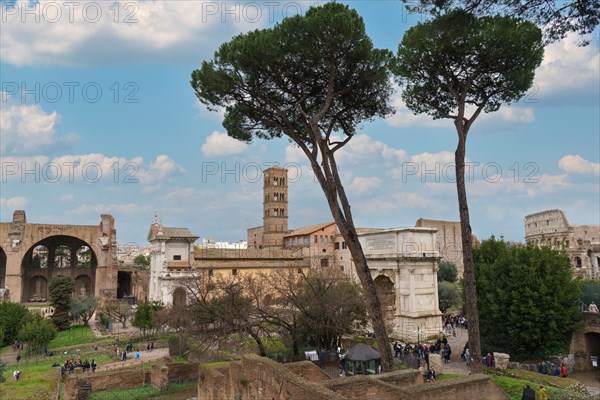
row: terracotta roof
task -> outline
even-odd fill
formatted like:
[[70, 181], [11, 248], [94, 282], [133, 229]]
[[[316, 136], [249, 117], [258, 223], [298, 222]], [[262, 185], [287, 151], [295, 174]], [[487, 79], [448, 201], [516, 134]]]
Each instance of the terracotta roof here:
[[[191, 233], [188, 228], [168, 227], [162, 227], [162, 230], [155, 224], [151, 224], [147, 239], [150, 241], [160, 238], [163, 239], [191, 239], [192, 242], [199, 238]], [[163, 233], [159, 236], [159, 230]]]
[[187, 268], [191, 267], [191, 265], [189, 261], [168, 261], [167, 263], [167, 267], [170, 268]]
[[288, 237], [304, 235], [310, 234], [320, 230], [333, 224], [335, 224], [335, 222], [325, 222], [327, 223], [323, 223], [304, 227], [299, 228], [294, 230], [290, 232], [286, 235], [283, 237]]

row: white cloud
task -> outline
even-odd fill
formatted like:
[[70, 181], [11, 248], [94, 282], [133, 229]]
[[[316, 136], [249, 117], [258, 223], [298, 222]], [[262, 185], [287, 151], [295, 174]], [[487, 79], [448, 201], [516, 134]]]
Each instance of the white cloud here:
[[69, 194], [61, 195], [59, 199], [61, 203], [62, 202], [69, 202], [73, 200], [74, 200], [75, 197], [74, 194], [70, 193]]
[[400, 209], [405, 208], [415, 208], [424, 209], [432, 207], [436, 204], [434, 201], [419, 194], [414, 192], [398, 192], [393, 195], [393, 197], [398, 203]]
[[480, 120], [492, 124], [504, 123], [505, 124], [519, 124], [530, 123], [534, 121], [534, 110], [530, 107], [524, 107], [504, 106], [494, 113], [483, 114], [480, 116]]
[[400, 162], [406, 157], [406, 152], [402, 149], [393, 148], [382, 142], [373, 138], [366, 134], [361, 134], [354, 137], [342, 148], [337, 153], [337, 159], [338, 163], [358, 164], [363, 165], [367, 163], [372, 164], [380, 163], [381, 161], [394, 162]]
[[6, 198], [0, 198], [0, 206], [5, 207], [7, 207], [14, 210], [19, 209], [25, 209], [26, 206], [29, 202], [27, 198], [20, 196], [16, 196], [18, 197]]
[[166, 155], [158, 155], [155, 160], [148, 167], [144, 172], [142, 176], [143, 178], [143, 183], [145, 183], [164, 180], [166, 178], [173, 175], [177, 175], [185, 173], [185, 170], [172, 159]]
[[167, 155], [158, 155], [154, 161], [145, 164], [143, 157], [126, 158], [122, 157], [112, 157], [97, 153], [81, 155], [65, 155], [51, 159], [45, 156], [17, 157], [3, 157], [0, 168], [2, 183], [13, 179], [25, 182], [70, 183], [78, 182], [95, 183], [103, 182], [112, 183], [141, 183], [147, 185], [161, 181], [171, 176], [185, 173], [185, 170]]
[[565, 39], [545, 47], [544, 61], [536, 71], [534, 90], [538, 92], [531, 95], [540, 97], [555, 96], [560, 93], [571, 92], [580, 95], [584, 93], [592, 94], [597, 98], [600, 75], [600, 56], [596, 42], [586, 46], [577, 46], [577, 39], [575, 34], [570, 34]]
[[454, 181], [454, 153], [446, 151], [434, 153], [428, 152], [412, 155], [409, 160], [391, 169], [388, 174], [394, 178], [400, 179], [404, 182], [411, 180], [418, 180], [422, 182], [427, 182]]
[[45, 112], [39, 104], [32, 105], [22, 104], [16, 104], [14, 100], [7, 98], [5, 93], [2, 93], [2, 109], [0, 113], [0, 152], [4, 154], [11, 154], [15, 155], [45, 152], [60, 145], [69, 145], [77, 139], [77, 135], [71, 133], [63, 135], [58, 135], [55, 129], [60, 120], [60, 115], [55, 111], [49, 113]]
[[566, 155], [559, 160], [559, 167], [566, 172], [580, 174], [587, 174], [600, 175], [600, 163], [596, 163], [589, 161], [578, 155]]
[[382, 184], [382, 180], [376, 177], [372, 177], [370, 178], [357, 176], [352, 180], [351, 187], [352, 191], [358, 194], [362, 194], [366, 192], [369, 192], [377, 188]]
[[285, 158], [286, 162], [291, 163], [307, 163], [308, 161], [306, 156], [300, 147], [294, 144], [290, 144], [292, 145], [287, 146], [285, 150]]
[[[227, 40], [237, 33], [264, 27], [275, 14], [281, 15], [284, 4], [278, 3], [237, 3], [206, 1], [158, 1], [144, 0], [121, 2], [100, 2], [96, 1], [60, 2], [49, 0], [38, 0], [35, 7], [24, 0], [19, 0], [15, 9], [2, 2], [0, 11], [3, 15], [0, 49], [3, 61], [17, 66], [58, 64], [73, 65], [115, 64], [129, 62], [141, 62], [155, 59], [157, 50], [161, 52], [162, 59], [174, 62], [196, 62], [211, 55], [217, 44]], [[32, 10], [26, 15], [25, 8]]]
[[133, 203], [126, 204], [83, 204], [73, 209], [66, 212], [67, 215], [77, 215], [81, 216], [86, 215], [96, 215], [104, 213], [115, 214], [120, 214], [129, 216], [136, 215], [147, 215], [153, 212], [152, 206], [146, 205], [141, 205]]
[[214, 157], [234, 155], [242, 153], [246, 150], [248, 145], [243, 142], [231, 137], [226, 133], [222, 133], [215, 131], [206, 138], [205, 142], [202, 146], [202, 152], [205, 157]]

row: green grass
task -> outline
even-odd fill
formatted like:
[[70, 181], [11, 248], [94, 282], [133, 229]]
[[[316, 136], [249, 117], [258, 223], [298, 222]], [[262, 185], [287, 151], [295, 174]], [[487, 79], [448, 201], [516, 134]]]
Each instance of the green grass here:
[[96, 342], [99, 340], [94, 336], [90, 326], [79, 325], [77, 326], [72, 326], [69, 330], [58, 332], [56, 337], [51, 341], [48, 347], [50, 349], [55, 349], [78, 345], [86, 344]]
[[515, 370], [507, 369], [499, 375], [499, 370], [486, 370], [486, 372], [495, 383], [513, 400], [521, 400], [523, 389], [527, 382], [537, 392], [541, 383], [545, 386], [549, 399], [583, 399], [587, 397], [582, 396], [578, 397], [577, 393], [566, 389], [566, 388], [578, 382], [572, 379], [555, 377], [547, 375], [542, 375], [534, 372], [521, 370]]
[[436, 377], [436, 381], [441, 381], [453, 379], [463, 377], [466, 375], [458, 374], [441, 374]]
[[111, 398], [114, 396], [118, 398], [127, 398], [128, 400], [159, 399], [165, 400], [169, 398], [169, 394], [191, 391], [197, 388], [197, 381], [189, 381], [183, 383], [175, 384], [171, 384], [166, 391], [161, 391], [149, 385], [128, 389], [116, 389], [107, 391], [93, 392], [90, 397], [90, 400], [101, 400]]
[[223, 361], [219, 362], [214, 362], [210, 363], [202, 364], [203, 367], [210, 368], [218, 368], [227, 366], [232, 362], [230, 361]]
[[17, 382], [15, 382], [12, 374], [16, 368], [12, 365], [7, 371], [7, 381], [0, 385], [0, 398], [3, 399], [36, 400], [50, 398], [49, 394], [54, 393], [56, 380], [58, 372], [57, 368], [49, 367], [53, 364], [44, 364], [38, 363], [29, 365], [21, 365], [17, 367], [21, 372], [21, 379]]

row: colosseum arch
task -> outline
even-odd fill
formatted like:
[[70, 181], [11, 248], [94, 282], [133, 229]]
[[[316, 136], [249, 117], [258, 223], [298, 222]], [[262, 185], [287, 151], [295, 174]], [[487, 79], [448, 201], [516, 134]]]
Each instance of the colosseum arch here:
[[[47, 237], [35, 243], [26, 251], [21, 263], [22, 285], [22, 302], [44, 302], [49, 301], [48, 288], [53, 278], [59, 274], [70, 276], [75, 282], [75, 294], [96, 295], [94, 288], [96, 278], [97, 258], [89, 243], [79, 238], [66, 235], [56, 235]], [[80, 260], [82, 253], [79, 249], [89, 249], [86, 260]]]

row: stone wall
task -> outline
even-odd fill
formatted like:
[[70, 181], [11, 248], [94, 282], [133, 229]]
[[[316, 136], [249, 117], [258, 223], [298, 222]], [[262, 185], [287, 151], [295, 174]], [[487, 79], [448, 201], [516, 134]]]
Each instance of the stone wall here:
[[83, 385], [90, 384], [93, 392], [115, 389], [125, 389], [143, 386], [146, 384], [151, 384], [155, 387], [161, 390], [166, 389], [169, 382], [181, 380], [194, 380], [198, 378], [198, 364], [171, 364], [167, 365], [157, 365], [150, 369], [127, 368], [95, 373], [88, 373], [77, 375], [70, 375], [65, 379], [64, 388], [64, 400], [75, 400], [79, 399], [83, 392]]
[[64, 384], [64, 400], [77, 400], [83, 392], [83, 385], [90, 384], [93, 392], [98, 391], [114, 389], [124, 389], [138, 387], [151, 382], [151, 370], [120, 370], [101, 372], [90, 374], [84, 374], [77, 376], [72, 375], [67, 377]]
[[411, 370], [400, 370], [382, 374], [377, 375], [377, 380], [378, 379], [384, 382], [400, 386], [404, 386], [415, 385], [419, 384], [424, 383], [424, 379], [422, 374], [417, 370], [409, 369]]
[[309, 361], [301, 361], [292, 363], [284, 364], [285, 367], [293, 373], [311, 382], [320, 383], [331, 379], [324, 371], [317, 367], [313, 362]]
[[369, 376], [357, 376], [333, 380], [324, 384], [324, 386], [336, 393], [340, 394], [347, 399], [408, 399], [403, 394], [400, 387], [374, 378], [374, 374]]
[[443, 381], [408, 387], [403, 389], [407, 397], [402, 397], [411, 400], [422, 400], [437, 399], [441, 400], [470, 399], [503, 400], [511, 399], [507, 395], [503, 393], [497, 385], [493, 383], [490, 378], [483, 374], [476, 374], [459, 378]]
[[573, 332], [570, 345], [570, 351], [573, 356], [574, 370], [577, 371], [585, 371], [593, 369], [591, 362], [590, 356], [600, 356], [600, 345], [598, 345], [598, 339], [600, 336], [600, 313], [584, 312], [583, 315], [584, 325], [580, 328]]
[[424, 400], [428, 399], [451, 400], [468, 398], [492, 400], [504, 400], [509, 399], [488, 377], [482, 374], [433, 383], [423, 383], [423, 378], [417, 370], [398, 371], [379, 375], [358, 376], [323, 380], [319, 383], [314, 380], [323, 378], [318, 367], [311, 363], [301, 362], [283, 366], [271, 360], [254, 355], [246, 355], [239, 361], [233, 362], [227, 367], [217, 369], [199, 366], [198, 400], [219, 400], [226, 399], [249, 400], [277, 399], [312, 400], [370, 399], [385, 400]]
[[239, 361], [232, 362], [227, 369], [221, 369], [215, 370], [200, 366], [200, 375], [198, 387], [198, 399], [205, 400], [237, 399], [242, 400], [256, 399], [287, 398], [297, 400], [344, 400], [344, 397], [331, 391], [316, 383], [311, 382], [297, 375], [277, 362], [254, 355], [246, 355]]

